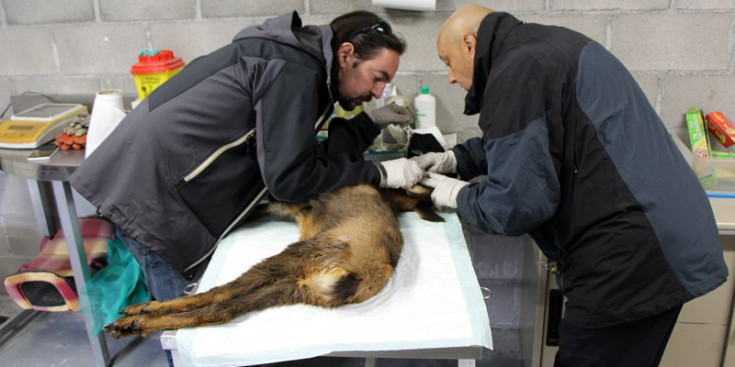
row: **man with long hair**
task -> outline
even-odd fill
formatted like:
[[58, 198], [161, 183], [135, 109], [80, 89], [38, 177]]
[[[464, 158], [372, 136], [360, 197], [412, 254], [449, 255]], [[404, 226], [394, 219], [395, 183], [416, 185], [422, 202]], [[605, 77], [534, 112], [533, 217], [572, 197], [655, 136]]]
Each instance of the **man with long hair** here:
[[315, 134], [331, 114], [335, 101], [348, 110], [381, 95], [386, 84], [394, 77], [406, 45], [387, 22], [370, 12], [358, 11], [337, 17], [328, 25], [304, 25], [296, 12], [267, 20], [263, 24], [242, 29], [229, 45], [192, 61], [181, 72], [158, 88], [130, 113], [72, 176], [72, 186], [98, 208], [98, 212], [117, 226], [121, 237], [141, 265], [149, 291], [155, 299], [164, 300], [181, 296], [185, 287], [197, 278], [218, 242], [246, 217], [255, 204], [267, 193], [282, 201], [303, 201], [320, 193], [344, 186], [367, 183], [382, 187], [410, 187], [421, 178], [422, 172], [416, 163], [403, 159], [374, 163], [363, 160], [361, 155], [385, 125], [391, 123], [408, 124], [413, 118], [407, 109], [392, 105], [357, 115], [350, 120], [331, 119], [327, 141], [319, 143]]

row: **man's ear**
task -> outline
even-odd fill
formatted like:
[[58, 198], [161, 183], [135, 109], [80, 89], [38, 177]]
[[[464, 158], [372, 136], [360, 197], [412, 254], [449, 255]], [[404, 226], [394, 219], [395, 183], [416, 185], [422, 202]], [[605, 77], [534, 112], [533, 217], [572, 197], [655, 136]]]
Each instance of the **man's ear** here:
[[349, 65], [348, 60], [351, 60], [352, 57], [354, 57], [354, 45], [349, 42], [345, 42], [340, 45], [337, 51], [337, 57], [339, 64], [340, 68], [344, 67], [345, 65]]
[[467, 33], [463, 35], [462, 44], [462, 49], [473, 56], [476, 48], [476, 37], [471, 34]]

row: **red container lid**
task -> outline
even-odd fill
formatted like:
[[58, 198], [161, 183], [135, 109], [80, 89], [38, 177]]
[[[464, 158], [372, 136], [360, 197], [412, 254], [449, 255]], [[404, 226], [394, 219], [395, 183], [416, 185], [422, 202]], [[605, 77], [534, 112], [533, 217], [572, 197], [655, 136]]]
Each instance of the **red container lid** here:
[[172, 50], [160, 50], [160, 52], [154, 55], [146, 55], [142, 54], [138, 56], [139, 63], [133, 65], [131, 69], [131, 74], [149, 74], [162, 73], [185, 66], [183, 60], [179, 57], [174, 57], [174, 54]]

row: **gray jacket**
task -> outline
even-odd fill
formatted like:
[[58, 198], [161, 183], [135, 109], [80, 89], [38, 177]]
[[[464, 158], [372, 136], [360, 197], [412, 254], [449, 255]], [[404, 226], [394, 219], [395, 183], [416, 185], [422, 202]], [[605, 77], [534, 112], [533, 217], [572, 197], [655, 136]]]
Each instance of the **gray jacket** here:
[[332, 29], [327, 25], [302, 27], [298, 14], [294, 12], [242, 30], [229, 45], [191, 62], [178, 74], [157, 89], [123, 120], [115, 130], [72, 176], [71, 185], [99, 209], [100, 213], [182, 272], [192, 270], [212, 253], [217, 242], [245, 218], [255, 203], [269, 191], [277, 200], [302, 201], [324, 191], [359, 183], [380, 183], [380, 172], [375, 165], [359, 158], [379, 131], [363, 113], [350, 121], [334, 120], [330, 123], [329, 139], [320, 145], [314, 134], [321, 116], [329, 116], [334, 104], [330, 88]]

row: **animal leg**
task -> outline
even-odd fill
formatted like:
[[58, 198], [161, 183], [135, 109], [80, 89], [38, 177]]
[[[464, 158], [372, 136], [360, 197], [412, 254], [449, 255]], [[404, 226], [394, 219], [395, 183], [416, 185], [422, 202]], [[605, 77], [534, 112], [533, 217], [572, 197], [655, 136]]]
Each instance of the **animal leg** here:
[[301, 273], [300, 260], [315, 246], [307, 242], [297, 242], [290, 245], [282, 252], [265, 259], [252, 267], [233, 281], [211, 289], [207, 292], [165, 301], [153, 301], [130, 306], [121, 311], [122, 315], [130, 316], [142, 314], [164, 314], [189, 311], [211, 304], [228, 300], [240, 295], [247, 294], [259, 288], [277, 281]]
[[107, 333], [116, 338], [118, 338], [140, 334], [145, 337], [157, 331], [164, 330], [207, 325], [224, 323], [232, 319], [235, 315], [228, 313], [228, 310], [221, 308], [227, 301], [215, 305], [220, 306], [210, 305], [206, 307], [186, 312], [157, 315], [143, 314], [122, 317], [105, 326]]
[[240, 295], [247, 294], [258, 288], [282, 278], [290, 270], [281, 265], [289, 263], [277, 260], [286, 255], [280, 253], [257, 264], [234, 280], [223, 285], [213, 288], [206, 292], [165, 301], [152, 301], [130, 306], [122, 310], [121, 314], [128, 316], [143, 314], [157, 315], [190, 311], [212, 304], [229, 300]]
[[181, 312], [189, 311], [217, 302], [225, 301], [234, 297], [237, 293], [236, 284], [230, 283], [212, 289], [207, 292], [178, 298], [165, 301], [152, 301], [129, 306], [119, 312], [127, 316], [143, 314], [157, 315]]
[[286, 279], [277, 281], [254, 290], [248, 294], [241, 294], [236, 297], [219, 302], [213, 303], [191, 311], [165, 314], [140, 314], [122, 317], [105, 327], [106, 331], [111, 335], [116, 338], [139, 334], [146, 336], [158, 331], [163, 330], [220, 324], [227, 323], [239, 315], [250, 312], [262, 310], [272, 307], [302, 303], [331, 308], [347, 303], [359, 286], [359, 281], [353, 277], [342, 268], [336, 268], [318, 273], [307, 279]]
[[270, 307], [300, 303], [304, 301], [303, 295], [299, 291], [296, 281], [290, 280], [283, 280], [259, 289], [248, 295], [244, 295], [224, 301], [211, 304], [205, 307], [191, 311], [161, 315], [144, 314], [122, 317], [105, 327], [106, 331], [115, 338], [123, 337], [140, 334], [144, 337], [161, 330], [221, 324], [228, 322], [240, 315], [248, 312], [262, 310]]

